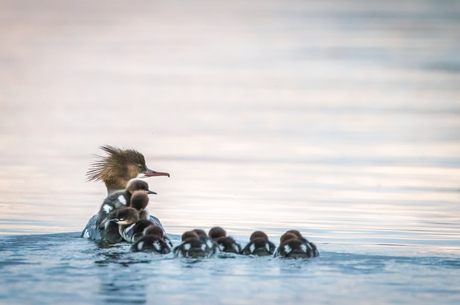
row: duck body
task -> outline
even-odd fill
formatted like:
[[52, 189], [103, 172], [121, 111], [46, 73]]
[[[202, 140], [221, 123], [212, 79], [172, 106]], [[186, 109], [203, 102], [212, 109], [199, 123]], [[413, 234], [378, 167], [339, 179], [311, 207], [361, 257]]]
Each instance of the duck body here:
[[240, 254], [241, 252], [241, 247], [232, 237], [228, 236], [226, 232], [223, 228], [219, 227], [214, 227], [209, 230], [208, 234], [209, 238], [210, 239], [217, 244], [217, 248], [220, 252], [227, 253], [231, 253]]
[[218, 246], [217, 246], [221, 253], [229, 253], [240, 254], [241, 252], [241, 247], [232, 237], [228, 236], [224, 237], [222, 237], [215, 240]]
[[270, 256], [274, 254], [274, 249], [275, 251], [276, 247], [273, 243], [262, 238], [257, 238], [252, 241], [242, 249], [241, 254], [245, 255], [266, 256]]

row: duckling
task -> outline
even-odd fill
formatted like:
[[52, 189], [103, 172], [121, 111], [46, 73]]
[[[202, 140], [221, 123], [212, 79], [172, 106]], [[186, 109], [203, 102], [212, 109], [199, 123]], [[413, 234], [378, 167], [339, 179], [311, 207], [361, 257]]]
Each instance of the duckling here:
[[106, 220], [100, 230], [98, 230], [100, 234], [100, 239], [105, 242], [112, 243], [116, 243], [120, 242], [124, 240], [122, 233], [126, 228], [138, 221], [138, 212], [134, 208], [121, 208], [111, 212], [107, 217]]
[[148, 194], [152, 193], [151, 192], [143, 190], [139, 190], [134, 192], [133, 193], [130, 200], [130, 207], [132, 207], [138, 210], [139, 212], [139, 218], [141, 219], [145, 219], [149, 221], [155, 226], [159, 227], [162, 231], [165, 236], [166, 233], [159, 219], [156, 217], [150, 214], [147, 208], [148, 202], [149, 204], [149, 199]]
[[251, 255], [264, 256], [273, 255], [274, 251], [275, 251], [276, 247], [273, 243], [269, 241], [268, 236], [262, 231], [254, 231], [250, 237], [250, 241], [241, 252], [241, 254], [246, 255]]
[[306, 244], [308, 248], [311, 248], [311, 253], [312, 257], [316, 257], [319, 256], [319, 253], [315, 244], [314, 243], [309, 241], [304, 237], [302, 235], [298, 230], [290, 230], [285, 233], [295, 234], [298, 238], [300, 240]]
[[138, 151], [131, 149], [122, 149], [108, 145], [99, 147], [109, 155], [105, 157], [100, 156], [96, 156], [98, 159], [91, 164], [87, 174], [87, 181], [97, 181], [102, 180], [106, 186], [107, 190], [109, 194], [117, 190], [125, 189], [129, 180], [138, 177], [166, 176], [170, 177], [169, 173], [161, 172], [157, 172], [149, 169], [146, 165], [144, 156]]
[[139, 220], [139, 214], [137, 210], [133, 208], [129, 207], [124, 207], [115, 211], [115, 217], [110, 219], [111, 222], [115, 222], [118, 225], [119, 233], [125, 240], [129, 241], [130, 237], [128, 236], [128, 232], [132, 230], [132, 229], [136, 224]]
[[215, 254], [215, 248], [209, 248], [207, 244], [201, 240], [198, 236], [194, 236], [190, 233], [191, 237], [185, 238], [179, 246], [175, 247], [173, 251], [176, 257], [181, 256], [187, 258], [203, 258], [210, 257]]
[[285, 258], [294, 258], [292, 259], [301, 258], [307, 258], [316, 257], [320, 255], [315, 244], [309, 241], [301, 235], [300, 231], [294, 230], [290, 230], [281, 236], [280, 241], [280, 245], [276, 253], [275, 252], [275, 257], [278, 256]]
[[142, 237], [138, 240], [132, 245], [131, 250], [134, 252], [152, 252], [162, 254], [167, 254], [171, 252], [171, 248], [168, 245], [160, 236], [152, 234], [149, 234]]
[[156, 225], [153, 224], [149, 226], [143, 231], [143, 234], [144, 236], [149, 235], [156, 235], [158, 236], [164, 241], [172, 248], [173, 246], [172, 242], [168, 236], [165, 233], [162, 228]]
[[209, 238], [218, 244], [218, 248], [221, 252], [230, 253], [240, 254], [241, 250], [241, 246], [231, 237], [226, 236], [226, 232], [223, 228], [219, 227], [212, 227], [208, 233]]

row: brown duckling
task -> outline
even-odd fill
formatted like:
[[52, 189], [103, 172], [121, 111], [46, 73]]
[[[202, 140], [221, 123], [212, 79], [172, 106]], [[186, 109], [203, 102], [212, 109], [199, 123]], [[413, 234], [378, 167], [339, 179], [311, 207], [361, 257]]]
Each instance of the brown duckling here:
[[99, 231], [100, 231], [101, 240], [111, 243], [117, 243], [123, 241], [124, 239], [122, 234], [125, 229], [138, 221], [138, 213], [135, 209], [127, 207], [123, 207], [117, 210], [110, 212], [103, 226]]
[[315, 244], [311, 242], [304, 238], [300, 232], [296, 230], [290, 230], [281, 236], [280, 241], [280, 245], [274, 257], [279, 256], [283, 258], [294, 258], [292, 259], [301, 258], [307, 258], [316, 257], [320, 255]]
[[144, 236], [151, 235], [156, 235], [163, 239], [172, 249], [173, 245], [169, 237], [167, 236], [162, 228], [154, 224], [152, 224], [145, 229], [143, 233]]
[[241, 252], [241, 254], [246, 255], [251, 255], [264, 256], [273, 255], [274, 251], [275, 251], [276, 247], [273, 243], [269, 241], [268, 236], [262, 231], [256, 231], [251, 234], [250, 238], [250, 242], [245, 246]]
[[223, 228], [219, 227], [213, 227], [209, 230], [208, 235], [211, 240], [215, 240], [219, 238], [226, 237], [226, 232]]
[[201, 239], [197, 233], [195, 233], [197, 232], [193, 230], [191, 231], [187, 231], [182, 234], [181, 239], [182, 242], [190, 238], [192, 238], [197, 239], [197, 238], [201, 240]]
[[214, 241], [218, 245], [218, 249], [222, 252], [227, 253], [231, 253], [240, 254], [241, 250], [241, 246], [231, 237], [227, 236], [226, 232], [223, 228], [219, 227], [212, 227], [208, 233], [209, 238]]
[[171, 248], [168, 245], [160, 236], [152, 234], [149, 234], [142, 237], [138, 240], [132, 245], [131, 250], [134, 252], [152, 252], [162, 254], [167, 254], [171, 252]]
[[203, 258], [210, 257], [215, 254], [215, 247], [211, 248], [203, 241], [197, 236], [199, 235], [194, 236], [193, 234], [188, 234], [182, 237], [190, 236], [184, 239], [180, 245], [174, 248], [174, 253], [176, 257], [181, 256], [187, 258]]

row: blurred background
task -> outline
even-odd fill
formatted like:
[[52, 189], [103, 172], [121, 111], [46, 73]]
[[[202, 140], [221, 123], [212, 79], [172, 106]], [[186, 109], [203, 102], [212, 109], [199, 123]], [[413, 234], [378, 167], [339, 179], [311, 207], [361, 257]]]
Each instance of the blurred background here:
[[103, 183], [85, 182], [86, 169], [103, 144], [136, 149], [144, 154], [150, 169], [169, 172], [172, 178], [156, 177], [146, 180], [158, 194], [150, 200], [150, 212], [160, 218], [168, 233], [181, 233], [188, 228], [222, 226], [232, 234], [248, 235], [259, 228], [274, 236], [295, 227], [319, 243], [381, 244], [426, 246], [435, 251], [460, 251], [460, 1], [305, 1], [301, 0], [227, 1], [143, 1], [0, 0], [0, 234], [27, 234], [81, 231], [107, 194]]

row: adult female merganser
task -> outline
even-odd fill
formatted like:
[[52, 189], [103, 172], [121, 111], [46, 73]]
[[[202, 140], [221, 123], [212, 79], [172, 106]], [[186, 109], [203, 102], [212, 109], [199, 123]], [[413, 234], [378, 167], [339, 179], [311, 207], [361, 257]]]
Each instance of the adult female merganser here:
[[298, 258], [307, 258], [316, 257], [320, 255], [315, 244], [309, 241], [301, 235], [300, 231], [294, 230], [290, 230], [281, 236], [280, 241], [280, 245], [274, 256], [276, 257], [279, 256], [283, 258], [297, 259]]
[[[128, 204], [130, 198], [127, 198], [126, 189], [130, 180], [137, 177], [170, 176], [169, 173], [151, 171], [146, 165], [144, 156], [140, 153], [131, 149], [124, 150], [109, 145], [100, 147], [109, 155], [105, 157], [97, 156], [99, 159], [92, 163], [87, 173], [88, 181], [95, 181], [102, 180], [106, 186], [109, 195], [107, 198], [111, 204], [118, 205], [117, 200], [123, 204], [123, 197]], [[103, 221], [98, 221], [98, 214], [95, 214], [88, 222], [83, 231], [81, 236], [94, 240], [101, 240], [101, 233], [98, 226]], [[151, 215], [149, 220], [153, 223], [163, 228], [158, 218]], [[113, 198], [112, 193], [115, 200], [108, 199]], [[121, 193], [116, 192], [121, 190]], [[105, 205], [103, 203], [101, 207]]]
[[262, 231], [254, 231], [250, 237], [250, 242], [245, 246], [241, 252], [241, 254], [246, 255], [251, 255], [264, 256], [273, 255], [276, 247], [273, 243], [269, 241], [268, 236]]
[[241, 252], [241, 247], [233, 238], [226, 235], [226, 231], [223, 228], [219, 227], [212, 227], [208, 233], [209, 238], [215, 242], [216, 242], [220, 251], [226, 253], [231, 253], [240, 254]]

